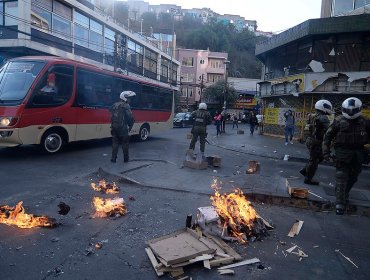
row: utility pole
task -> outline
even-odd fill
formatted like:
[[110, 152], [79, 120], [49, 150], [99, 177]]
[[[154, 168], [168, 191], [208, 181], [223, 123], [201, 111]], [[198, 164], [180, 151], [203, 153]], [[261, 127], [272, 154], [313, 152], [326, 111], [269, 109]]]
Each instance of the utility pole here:
[[204, 74], [203, 74], [199, 77], [201, 81], [200, 86], [200, 98], [199, 102], [201, 103], [202, 101], [202, 97], [204, 86], [205, 88], [204, 81]]
[[118, 40], [118, 36], [116, 33], [114, 37], [115, 38], [114, 47], [114, 63], [113, 61], [114, 67], [114, 72], [116, 71], [117, 67], [117, 55], [118, 49], [117, 51]]

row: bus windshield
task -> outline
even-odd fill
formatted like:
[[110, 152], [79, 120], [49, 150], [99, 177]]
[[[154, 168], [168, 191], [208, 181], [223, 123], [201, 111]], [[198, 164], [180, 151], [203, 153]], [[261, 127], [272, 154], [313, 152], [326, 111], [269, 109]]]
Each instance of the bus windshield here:
[[37, 76], [46, 63], [38, 61], [12, 61], [5, 64], [0, 70], [0, 104], [11, 105], [15, 105], [20, 104], [27, 94], [30, 87]]

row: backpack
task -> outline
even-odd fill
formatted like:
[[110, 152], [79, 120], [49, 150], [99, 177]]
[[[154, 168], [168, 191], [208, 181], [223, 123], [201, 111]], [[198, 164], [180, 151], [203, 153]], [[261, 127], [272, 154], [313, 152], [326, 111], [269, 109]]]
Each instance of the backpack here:
[[116, 128], [120, 128], [120, 129], [124, 128], [125, 121], [125, 117], [124, 110], [122, 107], [122, 103], [118, 102], [120, 103], [115, 103], [112, 108], [112, 115], [111, 119], [112, 127]]

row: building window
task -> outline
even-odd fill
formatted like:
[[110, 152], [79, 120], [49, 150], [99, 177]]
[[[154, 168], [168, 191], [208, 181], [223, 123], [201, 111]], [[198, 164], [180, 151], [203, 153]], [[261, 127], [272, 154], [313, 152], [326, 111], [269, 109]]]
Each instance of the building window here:
[[370, 0], [355, 0], [355, 4], [354, 8], [357, 9], [365, 6], [370, 4]]
[[221, 69], [225, 67], [224, 66], [223, 60], [209, 59], [209, 66], [212, 68], [217, 68]]
[[32, 3], [31, 10], [31, 17], [32, 25], [42, 29], [43, 31], [48, 32], [50, 31], [51, 25], [51, 12], [50, 12], [39, 7], [33, 4]]
[[75, 24], [74, 27], [74, 29], [75, 43], [82, 46], [87, 47], [88, 47], [89, 32], [88, 29], [77, 24]]
[[112, 55], [114, 54], [114, 49], [115, 35], [115, 31], [109, 29], [105, 27], [104, 32], [105, 40], [104, 45], [104, 49], [105, 53]]
[[4, 11], [3, 4], [2, 2], [0, 5], [0, 15], [1, 13], [0, 20], [0, 25], [3, 25], [4, 21], [3, 20], [3, 15]]
[[183, 57], [182, 62], [182, 66], [194, 66], [194, 57]]
[[11, 26], [18, 25], [18, 19], [17, 21], [18, 15], [18, 1], [14, 1], [12, 2], [6, 2], [5, 5], [5, 14], [9, 15], [10, 16], [5, 16], [5, 25], [7, 26]]
[[71, 22], [60, 17], [55, 15], [53, 15], [53, 33], [57, 35], [59, 37], [63, 37], [66, 39], [70, 40], [71, 30]]
[[143, 46], [140, 45], [133, 41], [129, 39], [128, 42], [128, 54], [127, 61], [133, 66], [138, 68], [142, 68], [143, 66]]
[[162, 58], [161, 63], [161, 76], [162, 76], [166, 78], [168, 78], [169, 62], [169, 60]]
[[86, 16], [76, 11], [74, 11], [74, 22], [78, 24], [87, 28], [89, 28], [89, 18]]
[[335, 0], [333, 5], [334, 5], [333, 9], [334, 13], [334, 15], [338, 15], [343, 14], [347, 12], [349, 12], [353, 10], [353, 1], [351, 0]]
[[69, 7], [57, 1], [54, 1], [53, 6], [53, 11], [54, 13], [63, 17], [69, 20], [72, 20], [72, 9]]
[[149, 71], [153, 73], [157, 73], [157, 54], [154, 52], [148, 49], [145, 49], [145, 57], [144, 68]]
[[52, 11], [52, 0], [32, 0], [32, 4], [37, 4], [37, 5], [50, 11]]

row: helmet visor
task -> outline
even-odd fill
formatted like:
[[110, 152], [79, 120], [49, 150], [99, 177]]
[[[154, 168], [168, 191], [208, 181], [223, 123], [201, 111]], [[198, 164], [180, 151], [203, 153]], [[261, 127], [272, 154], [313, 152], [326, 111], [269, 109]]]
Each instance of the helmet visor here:
[[361, 107], [357, 107], [359, 108], [342, 108], [342, 112], [345, 113], [350, 116], [353, 116], [361, 111]]

